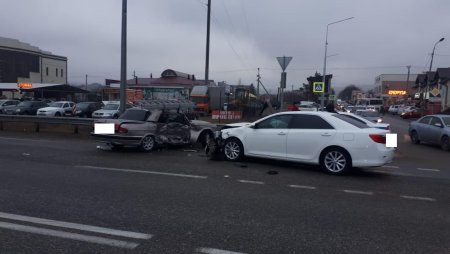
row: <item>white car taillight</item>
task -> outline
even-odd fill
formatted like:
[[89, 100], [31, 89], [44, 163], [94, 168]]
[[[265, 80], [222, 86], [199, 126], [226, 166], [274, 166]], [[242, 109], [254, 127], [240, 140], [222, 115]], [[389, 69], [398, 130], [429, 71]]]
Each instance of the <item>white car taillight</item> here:
[[386, 144], [386, 137], [385, 135], [377, 134], [369, 134], [370, 138], [375, 142], [377, 143]]

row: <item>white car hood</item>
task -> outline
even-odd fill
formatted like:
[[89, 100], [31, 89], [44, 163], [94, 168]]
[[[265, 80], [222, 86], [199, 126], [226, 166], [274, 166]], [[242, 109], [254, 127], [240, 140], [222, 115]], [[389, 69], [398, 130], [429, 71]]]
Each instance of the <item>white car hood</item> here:
[[93, 113], [103, 113], [103, 114], [107, 113], [114, 114], [112, 113], [116, 113], [119, 111], [117, 110], [110, 110], [100, 109], [102, 110], [98, 110]]
[[46, 107], [44, 108], [40, 108], [39, 111], [43, 110], [44, 111], [56, 111], [62, 108], [58, 107]]
[[251, 124], [251, 122], [240, 122], [238, 123], [234, 123], [226, 124], [226, 126], [235, 127], [240, 127], [245, 126]]

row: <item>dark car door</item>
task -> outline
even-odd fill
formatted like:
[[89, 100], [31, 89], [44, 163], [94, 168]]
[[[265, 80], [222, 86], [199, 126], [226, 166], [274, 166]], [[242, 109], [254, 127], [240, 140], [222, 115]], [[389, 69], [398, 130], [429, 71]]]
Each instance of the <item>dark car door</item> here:
[[168, 115], [167, 122], [167, 132], [169, 137], [172, 142], [176, 144], [179, 143], [189, 143], [190, 137], [190, 127], [189, 123], [186, 118], [182, 114], [178, 113], [172, 113]]
[[38, 102], [34, 102], [30, 105], [29, 114], [31, 115], [35, 115], [37, 114], [37, 110], [40, 108], [46, 107], [42, 104], [44, 103]]

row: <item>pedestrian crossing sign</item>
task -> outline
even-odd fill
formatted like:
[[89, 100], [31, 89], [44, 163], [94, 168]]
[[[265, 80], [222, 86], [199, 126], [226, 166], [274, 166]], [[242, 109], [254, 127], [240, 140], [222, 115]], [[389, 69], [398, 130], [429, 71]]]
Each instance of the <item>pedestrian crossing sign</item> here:
[[313, 92], [316, 93], [324, 93], [325, 89], [325, 85], [324, 82], [314, 82], [313, 85]]

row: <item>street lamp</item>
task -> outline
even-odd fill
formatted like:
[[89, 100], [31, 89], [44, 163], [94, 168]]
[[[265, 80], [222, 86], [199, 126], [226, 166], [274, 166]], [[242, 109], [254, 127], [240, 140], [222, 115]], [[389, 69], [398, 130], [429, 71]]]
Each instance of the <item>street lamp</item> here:
[[442, 38], [438, 41], [436, 42], [433, 48], [432, 54], [431, 56], [431, 60], [429, 70], [429, 72], [431, 72], [432, 66], [434, 55], [435, 49], [437, 44], [443, 41], [444, 41], [445, 38], [444, 37]]
[[[328, 38], [328, 34], [329, 26], [334, 24], [342, 22], [348, 20], [352, 19], [355, 17], [351, 17], [344, 19], [327, 24], [326, 34], [325, 49], [324, 61], [323, 74], [323, 85], [327, 84], [326, 83], [326, 68], [327, 52]], [[321, 100], [321, 106], [323, 112], [324, 104], [324, 93], [322, 93]], [[332, 86], [328, 87], [328, 92], [331, 91], [331, 87]]]

